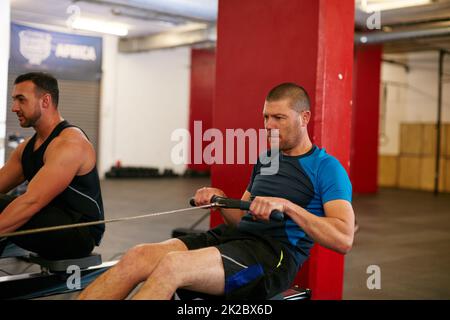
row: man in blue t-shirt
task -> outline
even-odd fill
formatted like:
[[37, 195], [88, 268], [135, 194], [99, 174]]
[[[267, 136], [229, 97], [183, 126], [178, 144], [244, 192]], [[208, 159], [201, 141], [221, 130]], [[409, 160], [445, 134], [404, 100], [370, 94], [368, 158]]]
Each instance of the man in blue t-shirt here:
[[[273, 148], [277, 146], [280, 152], [272, 155], [272, 160], [278, 159], [278, 170], [272, 174], [264, 174], [270, 165], [259, 161], [254, 167], [247, 189], [241, 200], [252, 201], [249, 212], [236, 209], [220, 209], [226, 223], [201, 234], [183, 236], [156, 244], [144, 244], [129, 250], [117, 265], [101, 276], [79, 296], [85, 299], [103, 298], [118, 299], [125, 298], [141, 282], [145, 282], [133, 298], [138, 299], [170, 299], [178, 287], [233, 299], [267, 299], [287, 289], [292, 283], [299, 268], [307, 258], [314, 242], [343, 254], [347, 253], [352, 247], [354, 230], [354, 214], [351, 203], [352, 189], [347, 173], [337, 159], [311, 143], [307, 130], [311, 115], [309, 98], [304, 88], [292, 83], [283, 83], [272, 89], [266, 97], [263, 113], [265, 126]], [[195, 193], [195, 204], [200, 205], [209, 204], [213, 195], [227, 197], [221, 189], [203, 187]], [[270, 221], [270, 214], [274, 209], [285, 213], [283, 221]]]

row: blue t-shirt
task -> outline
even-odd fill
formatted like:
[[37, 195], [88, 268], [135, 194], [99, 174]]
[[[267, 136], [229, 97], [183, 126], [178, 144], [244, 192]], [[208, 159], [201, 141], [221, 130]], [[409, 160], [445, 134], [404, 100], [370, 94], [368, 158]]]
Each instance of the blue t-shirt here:
[[[255, 164], [247, 190], [251, 193], [252, 197], [261, 196], [277, 197], [286, 199], [300, 206], [312, 214], [322, 217], [326, 215], [323, 206], [328, 201], [340, 199], [352, 202], [352, 186], [346, 171], [337, 159], [326, 153], [325, 149], [321, 149], [314, 145], [309, 152], [300, 156], [287, 156], [279, 153], [279, 168], [276, 174], [270, 175], [261, 174], [261, 168], [270, 167], [270, 164], [263, 164], [259, 161]], [[298, 265], [302, 264], [306, 259], [313, 244], [313, 240], [290, 218], [286, 214], [283, 222], [271, 221], [254, 221], [248, 212], [241, 220], [238, 226], [239, 230], [252, 233], [263, 234], [278, 240], [283, 243], [292, 254]]]

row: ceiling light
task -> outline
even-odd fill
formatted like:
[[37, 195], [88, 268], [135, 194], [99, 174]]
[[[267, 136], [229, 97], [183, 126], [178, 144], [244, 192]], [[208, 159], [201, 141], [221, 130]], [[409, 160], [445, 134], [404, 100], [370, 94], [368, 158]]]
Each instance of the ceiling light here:
[[208, 26], [208, 24], [204, 23], [188, 23], [172, 28], [171, 31], [184, 32], [192, 31], [202, 29], [206, 29]]
[[368, 0], [360, 0], [360, 7], [363, 11], [368, 12], [374, 12], [401, 8], [422, 5], [429, 4], [432, 0], [372, 0], [374, 1]]
[[106, 22], [92, 19], [80, 18], [76, 18], [72, 24], [72, 28], [81, 30], [97, 32], [101, 33], [110, 34], [118, 36], [126, 36], [128, 33], [128, 28], [123, 25], [114, 23]]

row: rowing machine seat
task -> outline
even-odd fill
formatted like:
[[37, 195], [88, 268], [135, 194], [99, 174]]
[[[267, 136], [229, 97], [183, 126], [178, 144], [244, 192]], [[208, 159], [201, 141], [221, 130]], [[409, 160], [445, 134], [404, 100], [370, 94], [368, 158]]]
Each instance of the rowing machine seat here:
[[[1, 241], [0, 247], [0, 259], [7, 258], [19, 258], [30, 255], [30, 251], [28, 251], [18, 246], [13, 243], [6, 240], [5, 241]], [[3, 248], [2, 246], [3, 243]]]
[[61, 272], [66, 273], [69, 266], [73, 265], [78, 266], [81, 270], [86, 269], [90, 267], [95, 266], [102, 264], [101, 255], [96, 253], [92, 253], [88, 256], [80, 258], [75, 259], [55, 260], [49, 260], [42, 257], [32, 252], [29, 256], [29, 262], [34, 263], [40, 265], [42, 270], [51, 272], [56, 273]]
[[270, 300], [287, 300], [291, 301], [302, 300], [307, 300], [311, 299], [311, 289], [305, 288], [301, 288], [296, 285], [294, 285], [294, 286], [287, 290], [271, 298]]

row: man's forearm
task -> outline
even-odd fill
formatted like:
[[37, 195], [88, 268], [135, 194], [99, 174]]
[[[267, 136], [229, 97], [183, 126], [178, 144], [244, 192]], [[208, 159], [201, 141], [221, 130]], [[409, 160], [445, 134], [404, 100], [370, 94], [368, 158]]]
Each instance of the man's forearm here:
[[0, 193], [5, 194], [9, 192], [13, 189], [18, 186], [26, 180], [23, 178], [17, 178], [17, 179], [13, 181], [5, 179], [0, 179]]
[[26, 224], [26, 223], [29, 219], [25, 221], [20, 221], [13, 225], [12, 225], [5, 230], [6, 231], [1, 231], [0, 234], [8, 233], [10, 232], [14, 232], [16, 231], [21, 227]]
[[27, 222], [40, 208], [37, 201], [23, 195], [17, 198], [8, 205], [3, 211], [0, 215], [0, 233], [5, 233], [14, 231]]
[[226, 224], [232, 226], [237, 226], [239, 223], [242, 217], [245, 213], [244, 211], [237, 209], [228, 209], [220, 208], [220, 212]]
[[309, 212], [301, 207], [294, 204], [291, 204], [286, 208], [285, 213], [289, 215], [294, 222], [298, 225], [315, 241], [321, 245], [328, 248], [339, 252], [343, 254], [347, 253], [351, 248], [353, 240], [353, 234], [344, 222], [336, 218], [330, 217], [319, 217]]

